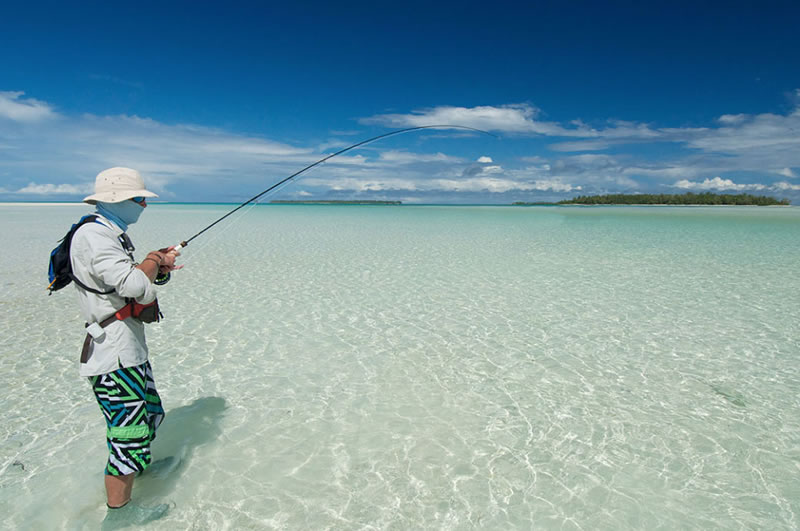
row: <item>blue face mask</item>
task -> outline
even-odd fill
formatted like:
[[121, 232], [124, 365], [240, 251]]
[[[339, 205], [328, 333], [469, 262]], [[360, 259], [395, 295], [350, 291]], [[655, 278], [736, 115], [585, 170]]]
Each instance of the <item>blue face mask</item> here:
[[144, 207], [133, 201], [126, 200], [118, 203], [114, 203], [96, 202], [96, 209], [98, 213], [117, 224], [123, 231], [127, 231], [128, 225], [136, 223], [144, 208]]

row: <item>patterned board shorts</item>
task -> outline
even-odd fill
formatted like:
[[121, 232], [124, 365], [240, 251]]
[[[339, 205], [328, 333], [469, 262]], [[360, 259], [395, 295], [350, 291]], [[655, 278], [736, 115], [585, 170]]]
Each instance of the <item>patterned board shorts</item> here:
[[155, 437], [156, 430], [162, 421], [165, 415], [160, 398], [156, 390], [149, 361], [134, 367], [122, 368], [110, 373], [91, 377], [89, 379], [98, 402], [107, 422], [107, 443], [110, 455], [104, 474], [117, 476], [130, 474], [144, 471], [151, 462], [150, 443]]

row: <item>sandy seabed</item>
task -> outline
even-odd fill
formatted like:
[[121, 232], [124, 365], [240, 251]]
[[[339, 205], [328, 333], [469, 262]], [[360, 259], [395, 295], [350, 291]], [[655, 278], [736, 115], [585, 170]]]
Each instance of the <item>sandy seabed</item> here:
[[[155, 457], [178, 456], [182, 464], [168, 475], [138, 479], [133, 496], [142, 504], [170, 503], [170, 512], [150, 529], [796, 529], [800, 524], [800, 279], [800, 214], [794, 209], [681, 208], [525, 209], [485, 207], [280, 206], [259, 206], [193, 241], [182, 258], [187, 267], [158, 292], [167, 319], [147, 329], [152, 366], [168, 415], [153, 446]], [[72, 286], [48, 298], [45, 265], [50, 249], [85, 210], [29, 204], [0, 206], [2, 225], [0, 337], [5, 362], [0, 367], [0, 509], [9, 528], [96, 529], [104, 514], [105, 426], [87, 382], [78, 376], [77, 362], [83, 331]], [[227, 206], [153, 205], [129, 232], [139, 255], [187, 238], [225, 212]]]

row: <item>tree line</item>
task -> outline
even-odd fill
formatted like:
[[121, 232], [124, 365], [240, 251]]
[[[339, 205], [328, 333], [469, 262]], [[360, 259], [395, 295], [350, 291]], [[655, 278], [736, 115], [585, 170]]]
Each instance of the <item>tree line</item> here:
[[778, 199], [766, 196], [757, 196], [749, 194], [730, 194], [698, 193], [689, 192], [682, 194], [611, 194], [592, 196], [581, 196], [568, 200], [559, 201], [558, 204], [573, 204], [606, 205], [616, 204], [631, 205], [752, 205], [758, 206], [789, 205], [790, 201], [786, 199]]

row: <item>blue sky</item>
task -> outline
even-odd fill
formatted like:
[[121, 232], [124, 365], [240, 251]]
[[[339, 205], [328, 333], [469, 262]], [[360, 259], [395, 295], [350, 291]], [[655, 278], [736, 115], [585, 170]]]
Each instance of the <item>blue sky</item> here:
[[338, 148], [394, 129], [449, 122], [491, 131], [497, 138], [454, 130], [429, 130], [396, 136], [328, 161], [279, 191], [272, 199], [397, 199], [410, 203], [500, 203], [554, 200], [595, 193], [745, 192], [787, 198], [800, 205], [800, 46], [796, 37], [800, 8], [795, 2], [437, 2], [356, 2], [240, 3], [156, 2], [4, 5], [0, 19], [0, 201], [75, 201], [90, 193], [96, 173], [117, 164], [138, 169], [164, 201], [240, 202]]

